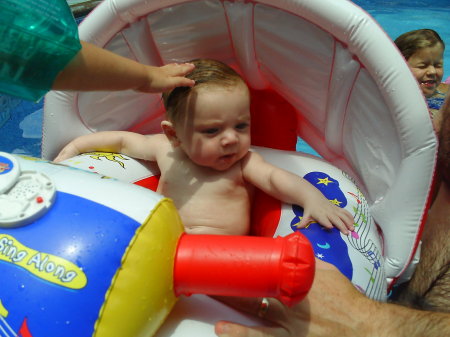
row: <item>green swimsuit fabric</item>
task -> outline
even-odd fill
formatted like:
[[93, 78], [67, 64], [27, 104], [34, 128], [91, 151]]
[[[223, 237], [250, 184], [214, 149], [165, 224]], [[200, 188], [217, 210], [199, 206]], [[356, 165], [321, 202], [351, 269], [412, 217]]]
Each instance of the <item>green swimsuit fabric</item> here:
[[0, 49], [0, 92], [33, 101], [37, 101], [50, 90], [55, 79], [58, 74], [80, 50], [81, 46], [78, 35], [78, 28], [66, 0], [0, 0], [0, 36], [1, 40]]

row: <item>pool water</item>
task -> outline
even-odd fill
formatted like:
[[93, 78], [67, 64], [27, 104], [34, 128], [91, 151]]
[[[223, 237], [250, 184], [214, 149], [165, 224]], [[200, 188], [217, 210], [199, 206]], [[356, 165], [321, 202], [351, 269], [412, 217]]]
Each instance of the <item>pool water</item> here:
[[[450, 76], [450, 0], [394, 0], [390, 1], [382, 0], [353, 0], [353, 2], [368, 12], [380, 25], [386, 32], [388, 36], [394, 39], [402, 33], [410, 30], [422, 28], [431, 28], [438, 32], [448, 47], [444, 55], [444, 79]], [[35, 103], [0, 94], [0, 151], [39, 157], [41, 142], [43, 101]], [[298, 151], [316, 154], [305, 142], [299, 139], [297, 146]], [[78, 0], [68, 0], [74, 2]]]
[[[36, 103], [23, 100], [13, 97], [4, 95], [0, 95], [0, 151], [33, 156], [40, 158], [42, 129], [42, 122], [43, 102]], [[2, 117], [4, 119], [2, 124]]]
[[444, 80], [450, 76], [450, 0], [399, 0], [395, 1], [377, 0], [354, 0], [353, 2], [365, 10], [376, 20], [389, 36], [393, 40], [403, 33], [412, 30], [427, 28], [437, 31], [445, 43], [447, 47], [444, 53]]

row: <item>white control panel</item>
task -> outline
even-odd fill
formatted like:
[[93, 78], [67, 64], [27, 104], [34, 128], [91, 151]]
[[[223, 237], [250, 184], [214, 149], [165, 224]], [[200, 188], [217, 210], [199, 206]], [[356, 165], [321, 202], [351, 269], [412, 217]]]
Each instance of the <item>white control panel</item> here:
[[23, 226], [32, 222], [44, 214], [52, 205], [55, 199], [56, 193], [55, 185], [49, 177], [42, 173], [34, 171], [21, 171], [19, 163], [15, 157], [7, 153], [0, 152], [0, 227], [7, 228]]

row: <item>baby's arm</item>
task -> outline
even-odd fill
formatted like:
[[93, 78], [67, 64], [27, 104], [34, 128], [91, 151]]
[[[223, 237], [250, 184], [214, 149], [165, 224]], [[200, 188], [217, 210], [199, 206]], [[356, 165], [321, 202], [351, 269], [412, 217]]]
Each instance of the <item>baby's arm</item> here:
[[72, 157], [80, 153], [95, 151], [100, 151], [121, 153], [137, 159], [143, 159], [151, 161], [155, 161], [157, 149], [165, 137], [163, 134], [147, 136], [141, 134], [124, 131], [105, 131], [81, 136], [75, 139], [65, 146], [54, 160], [56, 163]]
[[320, 191], [303, 178], [268, 163], [257, 153], [251, 152], [244, 158], [243, 165], [243, 172], [245, 180], [254, 185], [268, 194], [286, 203], [295, 204], [302, 206], [304, 210], [304, 214], [299, 226], [301, 228], [307, 227], [308, 223], [314, 220], [318, 222], [323, 226], [327, 228], [337, 227], [343, 234], [348, 235], [349, 231], [354, 231], [354, 218], [348, 211], [333, 204], [328, 200], [324, 196]]

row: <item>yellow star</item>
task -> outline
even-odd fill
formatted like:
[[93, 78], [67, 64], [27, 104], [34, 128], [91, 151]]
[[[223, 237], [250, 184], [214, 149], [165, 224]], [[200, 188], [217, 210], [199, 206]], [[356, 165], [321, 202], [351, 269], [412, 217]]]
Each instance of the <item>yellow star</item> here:
[[334, 205], [341, 206], [339, 205], [343, 202], [339, 201], [335, 198], [334, 200], [330, 200], [330, 203], [331, 201]]
[[318, 183], [316, 184], [325, 184], [323, 185], [328, 186], [329, 183], [331, 183], [333, 182], [329, 180], [327, 176], [326, 178], [318, 178]]

